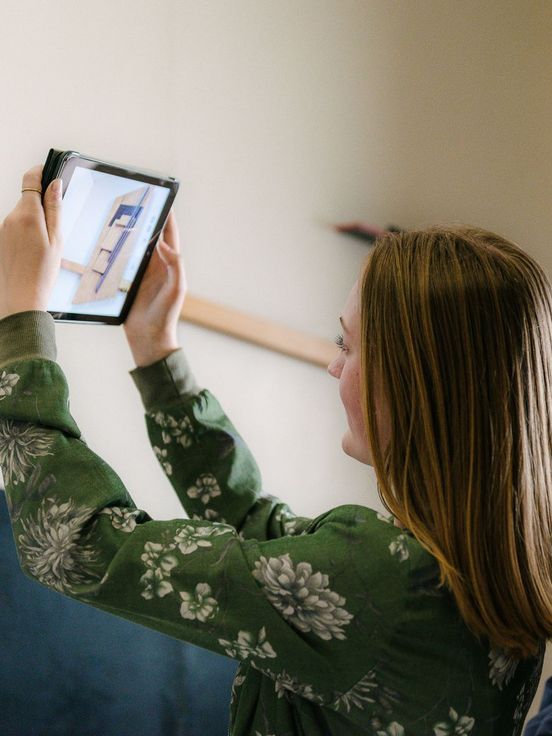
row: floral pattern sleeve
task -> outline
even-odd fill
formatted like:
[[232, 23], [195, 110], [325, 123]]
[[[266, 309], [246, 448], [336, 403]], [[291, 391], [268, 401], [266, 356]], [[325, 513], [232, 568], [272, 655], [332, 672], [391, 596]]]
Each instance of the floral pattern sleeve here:
[[408, 530], [399, 530], [390, 519], [362, 506], [342, 505], [312, 520], [295, 517], [280, 500], [262, 494], [259, 470], [244, 443], [210, 391], [197, 389], [189, 373], [178, 372], [179, 353], [134, 374], [144, 399], [149, 431], [155, 453], [191, 518], [157, 521], [138, 509], [115, 471], [88, 447], [69, 411], [68, 385], [56, 358], [52, 317], [44, 312], [30, 312], [0, 320], [0, 461], [19, 559], [24, 572], [38, 582], [77, 600], [239, 661], [231, 699], [231, 736], [294, 736], [321, 733], [337, 736], [476, 736], [519, 736], [542, 669], [542, 655], [518, 662], [511, 654], [473, 636], [462, 620], [451, 594], [439, 583], [439, 565]]
[[146, 425], [153, 451], [190, 518], [226, 523], [236, 528], [242, 538], [268, 539], [302, 534], [313, 520], [295, 515], [288, 505], [272, 495], [263, 492], [261, 475], [256, 462], [242, 438], [215, 398], [208, 390], [198, 388], [181, 348], [153, 365], [131, 371], [131, 375], [141, 395], [145, 408]]
[[[277, 533], [284, 523], [281, 503], [271, 499], [256, 500], [259, 482], [257, 471], [241, 440], [211, 395], [205, 391], [179, 399], [178, 413], [172, 408], [174, 420], [193, 428], [183, 449], [191, 456], [167, 455], [167, 461], [183, 481], [181, 489], [193, 503], [211, 509], [210, 503], [227, 493], [230, 497], [224, 511], [235, 524], [199, 519], [154, 520], [136, 507], [115, 471], [88, 447], [68, 409], [68, 387], [61, 367], [53, 360], [34, 358], [8, 364], [0, 375], [0, 459], [20, 562], [24, 572], [44, 585], [97, 607], [244, 662], [273, 678], [282, 687], [298, 688], [318, 703], [335, 701], [343, 690], [342, 683], [354, 677], [350, 650], [356, 612], [363, 607], [338, 579], [347, 564], [347, 548], [338, 543], [343, 532], [329, 524], [301, 535], [245, 539], [234, 526], [248, 524]], [[163, 432], [177, 427], [158, 424], [158, 417], [151, 416], [151, 426], [163, 443]], [[206, 483], [207, 466], [217, 485]], [[239, 499], [231, 499], [235, 489]]]

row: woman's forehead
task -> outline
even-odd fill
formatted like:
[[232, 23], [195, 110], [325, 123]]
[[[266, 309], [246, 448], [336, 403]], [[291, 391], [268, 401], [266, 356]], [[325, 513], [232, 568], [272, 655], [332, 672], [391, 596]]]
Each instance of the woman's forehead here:
[[340, 319], [341, 323], [346, 331], [352, 332], [355, 327], [358, 316], [358, 280], [353, 285], [346, 300]]
[[358, 300], [359, 296], [358, 291], [358, 280], [354, 282], [349, 293], [345, 303], [344, 310], [350, 313], [355, 313], [358, 309]]

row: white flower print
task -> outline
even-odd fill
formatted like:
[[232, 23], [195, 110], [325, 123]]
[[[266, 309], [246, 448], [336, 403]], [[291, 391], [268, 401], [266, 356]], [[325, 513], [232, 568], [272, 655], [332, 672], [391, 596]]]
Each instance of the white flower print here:
[[164, 426], [164, 416], [163, 412], [159, 411], [157, 412], [150, 412], [149, 415], [155, 422], [161, 426]]
[[275, 681], [275, 692], [279, 698], [286, 697], [289, 699], [289, 692], [300, 696], [308, 700], [319, 704], [323, 704], [323, 697], [317, 694], [313, 690], [313, 685], [301, 683], [296, 678], [291, 676], [284, 670], [280, 673], [275, 673], [263, 667], [262, 671], [269, 676]]
[[519, 660], [512, 656], [503, 648], [492, 648], [489, 654], [489, 677], [493, 685], [502, 690], [504, 685], [508, 685], [515, 673]]
[[434, 725], [433, 729], [434, 733], [434, 736], [466, 736], [470, 734], [475, 724], [475, 718], [466, 715], [459, 717], [458, 713], [451, 707], [449, 711], [449, 722], [440, 722]]
[[211, 473], [206, 473], [200, 475], [196, 480], [196, 485], [190, 487], [187, 491], [188, 498], [199, 498], [203, 504], [207, 504], [211, 498], [221, 495], [221, 491], [215, 477]]
[[231, 697], [231, 706], [234, 702], [237, 694], [236, 692], [238, 687], [242, 685], [246, 678], [245, 675], [241, 674], [240, 670], [241, 664], [235, 676], [232, 684]]
[[343, 707], [349, 713], [352, 707], [354, 706], [362, 710], [365, 702], [372, 703], [376, 702], [376, 692], [379, 686], [376, 680], [375, 672], [371, 670], [348, 691], [337, 695], [336, 700], [332, 703], [332, 707], [336, 709]]
[[291, 519], [283, 522], [283, 526], [285, 534], [289, 536], [296, 534], [298, 521], [297, 519]]
[[145, 599], [150, 600], [156, 597], [162, 598], [173, 591], [173, 586], [168, 580], [172, 570], [178, 563], [175, 555], [170, 553], [171, 548], [155, 542], [146, 542], [144, 546], [144, 552], [141, 556], [141, 560], [145, 563], [147, 570], [140, 578], [140, 582], [144, 585], [144, 590], [141, 594]]
[[208, 548], [212, 547], [212, 543], [208, 538], [233, 532], [232, 527], [221, 524], [213, 524], [209, 526], [197, 526], [189, 524], [177, 529], [174, 540], [180, 551], [184, 555], [190, 554], [194, 552], [199, 548]]
[[203, 520], [216, 521], [220, 523], [227, 524], [226, 520], [214, 509], [206, 508], [202, 515], [198, 514], [192, 514], [191, 518], [194, 520], [203, 521]]
[[56, 478], [51, 473], [45, 476], [39, 464], [33, 467], [32, 471], [25, 480], [25, 492], [19, 496], [17, 501], [8, 494], [6, 498], [7, 503], [12, 522], [15, 523], [20, 520], [22, 512], [24, 506], [29, 502], [34, 506], [41, 500], [48, 496], [56, 482]]
[[295, 568], [288, 553], [275, 558], [266, 559], [263, 555], [255, 564], [255, 570], [251, 573], [263, 585], [263, 591], [272, 605], [294, 626], [302, 632], [312, 632], [324, 640], [328, 640], [332, 638], [345, 639], [342, 627], [350, 623], [354, 616], [341, 607], [346, 604], [346, 599], [328, 588], [329, 579], [327, 575], [320, 572], [314, 572], [309, 562], [299, 562]]
[[246, 659], [250, 656], [255, 656], [263, 659], [277, 657], [276, 653], [266, 638], [266, 629], [262, 626], [256, 638], [253, 633], [239, 630], [237, 639], [230, 641], [222, 639], [218, 639], [219, 644], [224, 648], [227, 655], [234, 658]]
[[153, 451], [158, 460], [167, 476], [172, 476], [172, 467], [170, 463], [165, 459], [167, 456], [167, 450], [159, 448], [160, 447], [153, 446]]
[[[344, 693], [336, 692], [334, 696], [335, 700], [330, 706], [336, 710], [344, 709], [349, 713], [354, 707], [364, 711], [365, 703], [375, 703], [388, 714], [392, 715], [397, 704], [403, 699], [400, 693], [384, 684], [379, 683], [376, 678], [376, 670], [372, 669]], [[371, 723], [373, 730], [386, 734], [384, 724], [376, 717]]]
[[288, 536], [299, 534], [300, 533], [304, 535], [305, 531], [299, 532], [300, 523], [304, 523], [305, 519], [301, 517], [298, 517], [286, 506], [281, 509], [275, 514], [274, 519], [277, 523], [281, 523], [283, 528], [284, 534]]
[[189, 418], [186, 416], [178, 420], [170, 415], [160, 411], [149, 414], [153, 419], [162, 429], [162, 439], [165, 444], [169, 444], [173, 439], [184, 447], [188, 447], [192, 444], [193, 436], [193, 428]]
[[525, 682], [521, 689], [518, 693], [516, 700], [516, 709], [514, 713], [513, 720], [516, 726], [522, 718], [524, 713], [525, 693]]
[[20, 379], [20, 377], [17, 373], [10, 374], [5, 371], [4, 370], [0, 376], [0, 401], [4, 399], [12, 393], [12, 389], [17, 383]]
[[406, 561], [409, 557], [408, 542], [406, 534], [400, 534], [395, 540], [390, 543], [389, 548], [391, 555], [395, 555], [398, 556], [400, 562]]
[[383, 522], [390, 524], [394, 524], [394, 516], [392, 515], [386, 515], [379, 512], [377, 512], [376, 515], [377, 519]]
[[182, 600], [180, 611], [181, 616], [185, 619], [198, 620], [203, 623], [212, 618], [216, 613], [218, 609], [218, 604], [215, 598], [211, 596], [212, 592], [210, 586], [206, 583], [198, 583], [195, 588], [195, 593], [183, 592], [180, 593]]
[[74, 586], [81, 584], [89, 584], [98, 580], [99, 575], [95, 569], [96, 551], [82, 536], [82, 528], [94, 513], [92, 508], [78, 506], [72, 499], [62, 504], [54, 498], [46, 498], [41, 503], [38, 509], [36, 518], [30, 517], [21, 522], [22, 532], [18, 537], [22, 566], [34, 577], [42, 583], [61, 592], [71, 592]]
[[12, 420], [0, 420], [0, 463], [4, 476], [5, 483], [16, 485], [20, 482], [24, 482], [26, 473], [34, 466], [33, 460], [38, 457], [52, 454], [49, 450], [53, 442], [53, 435], [50, 431], [25, 422], [20, 422]]
[[106, 507], [99, 513], [110, 515], [112, 526], [116, 529], [128, 533], [132, 532], [136, 527], [136, 518], [140, 513], [140, 509], [133, 509], [118, 507]]
[[236, 688], [241, 686], [245, 680], [246, 679], [245, 675], [240, 674], [236, 674], [236, 675], [233, 682], [233, 688]]
[[172, 585], [165, 577], [161, 568], [153, 568], [148, 570], [141, 576], [140, 581], [144, 586], [144, 590], [141, 594], [145, 599], [150, 600], [156, 597], [162, 598], [174, 590]]
[[395, 721], [388, 724], [385, 730], [379, 728], [376, 732], [376, 736], [405, 736], [405, 731], [403, 726]]

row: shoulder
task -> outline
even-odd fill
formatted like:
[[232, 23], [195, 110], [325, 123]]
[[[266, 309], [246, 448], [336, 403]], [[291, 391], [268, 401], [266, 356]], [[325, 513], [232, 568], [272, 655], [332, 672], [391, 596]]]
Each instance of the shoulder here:
[[376, 528], [380, 528], [393, 527], [393, 517], [388, 514], [383, 514], [368, 507], [356, 504], [344, 504], [327, 511], [313, 519], [312, 524], [318, 526], [328, 523], [339, 523], [351, 525], [359, 525], [374, 524]]
[[436, 561], [421, 546], [412, 534], [395, 526], [388, 518], [367, 507], [348, 504], [334, 508], [315, 518], [297, 535], [281, 537], [267, 541], [250, 540], [242, 547], [252, 567], [269, 565], [276, 577], [282, 576], [284, 567], [291, 577], [292, 571], [311, 572], [335, 582], [345, 595], [364, 597], [369, 592], [371, 600], [381, 601], [382, 607], [393, 605], [398, 610], [405, 601], [414, 581], [422, 580], [424, 585], [434, 580], [438, 570]]
[[367, 543], [384, 545], [389, 544], [399, 538], [404, 539], [404, 543], [415, 552], [423, 551], [421, 546], [412, 533], [394, 525], [393, 515], [378, 512], [370, 508], [353, 504], [346, 504], [332, 509], [317, 517], [310, 524], [307, 531], [312, 533], [325, 528], [332, 528], [343, 533], [352, 534], [359, 538], [365, 538]]
[[359, 505], [347, 504], [332, 509], [313, 520], [305, 532], [316, 535], [320, 540], [332, 540], [333, 544], [347, 551], [347, 556], [357, 560], [365, 578], [369, 578], [372, 583], [376, 579], [390, 586], [395, 582], [397, 585], [411, 587], [413, 579], [429, 581], [432, 586], [438, 584], [439, 570], [437, 560], [423, 547], [411, 532], [394, 525], [392, 515], [382, 514], [370, 508]]

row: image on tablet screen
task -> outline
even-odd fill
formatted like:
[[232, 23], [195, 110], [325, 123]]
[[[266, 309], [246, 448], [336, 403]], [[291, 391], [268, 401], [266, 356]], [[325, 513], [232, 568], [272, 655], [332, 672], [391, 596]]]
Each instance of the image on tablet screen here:
[[61, 267], [48, 307], [48, 311], [118, 317], [122, 309], [129, 288], [136, 274], [169, 194], [168, 188], [76, 166], [63, 198], [62, 213], [62, 227], [63, 247]]

